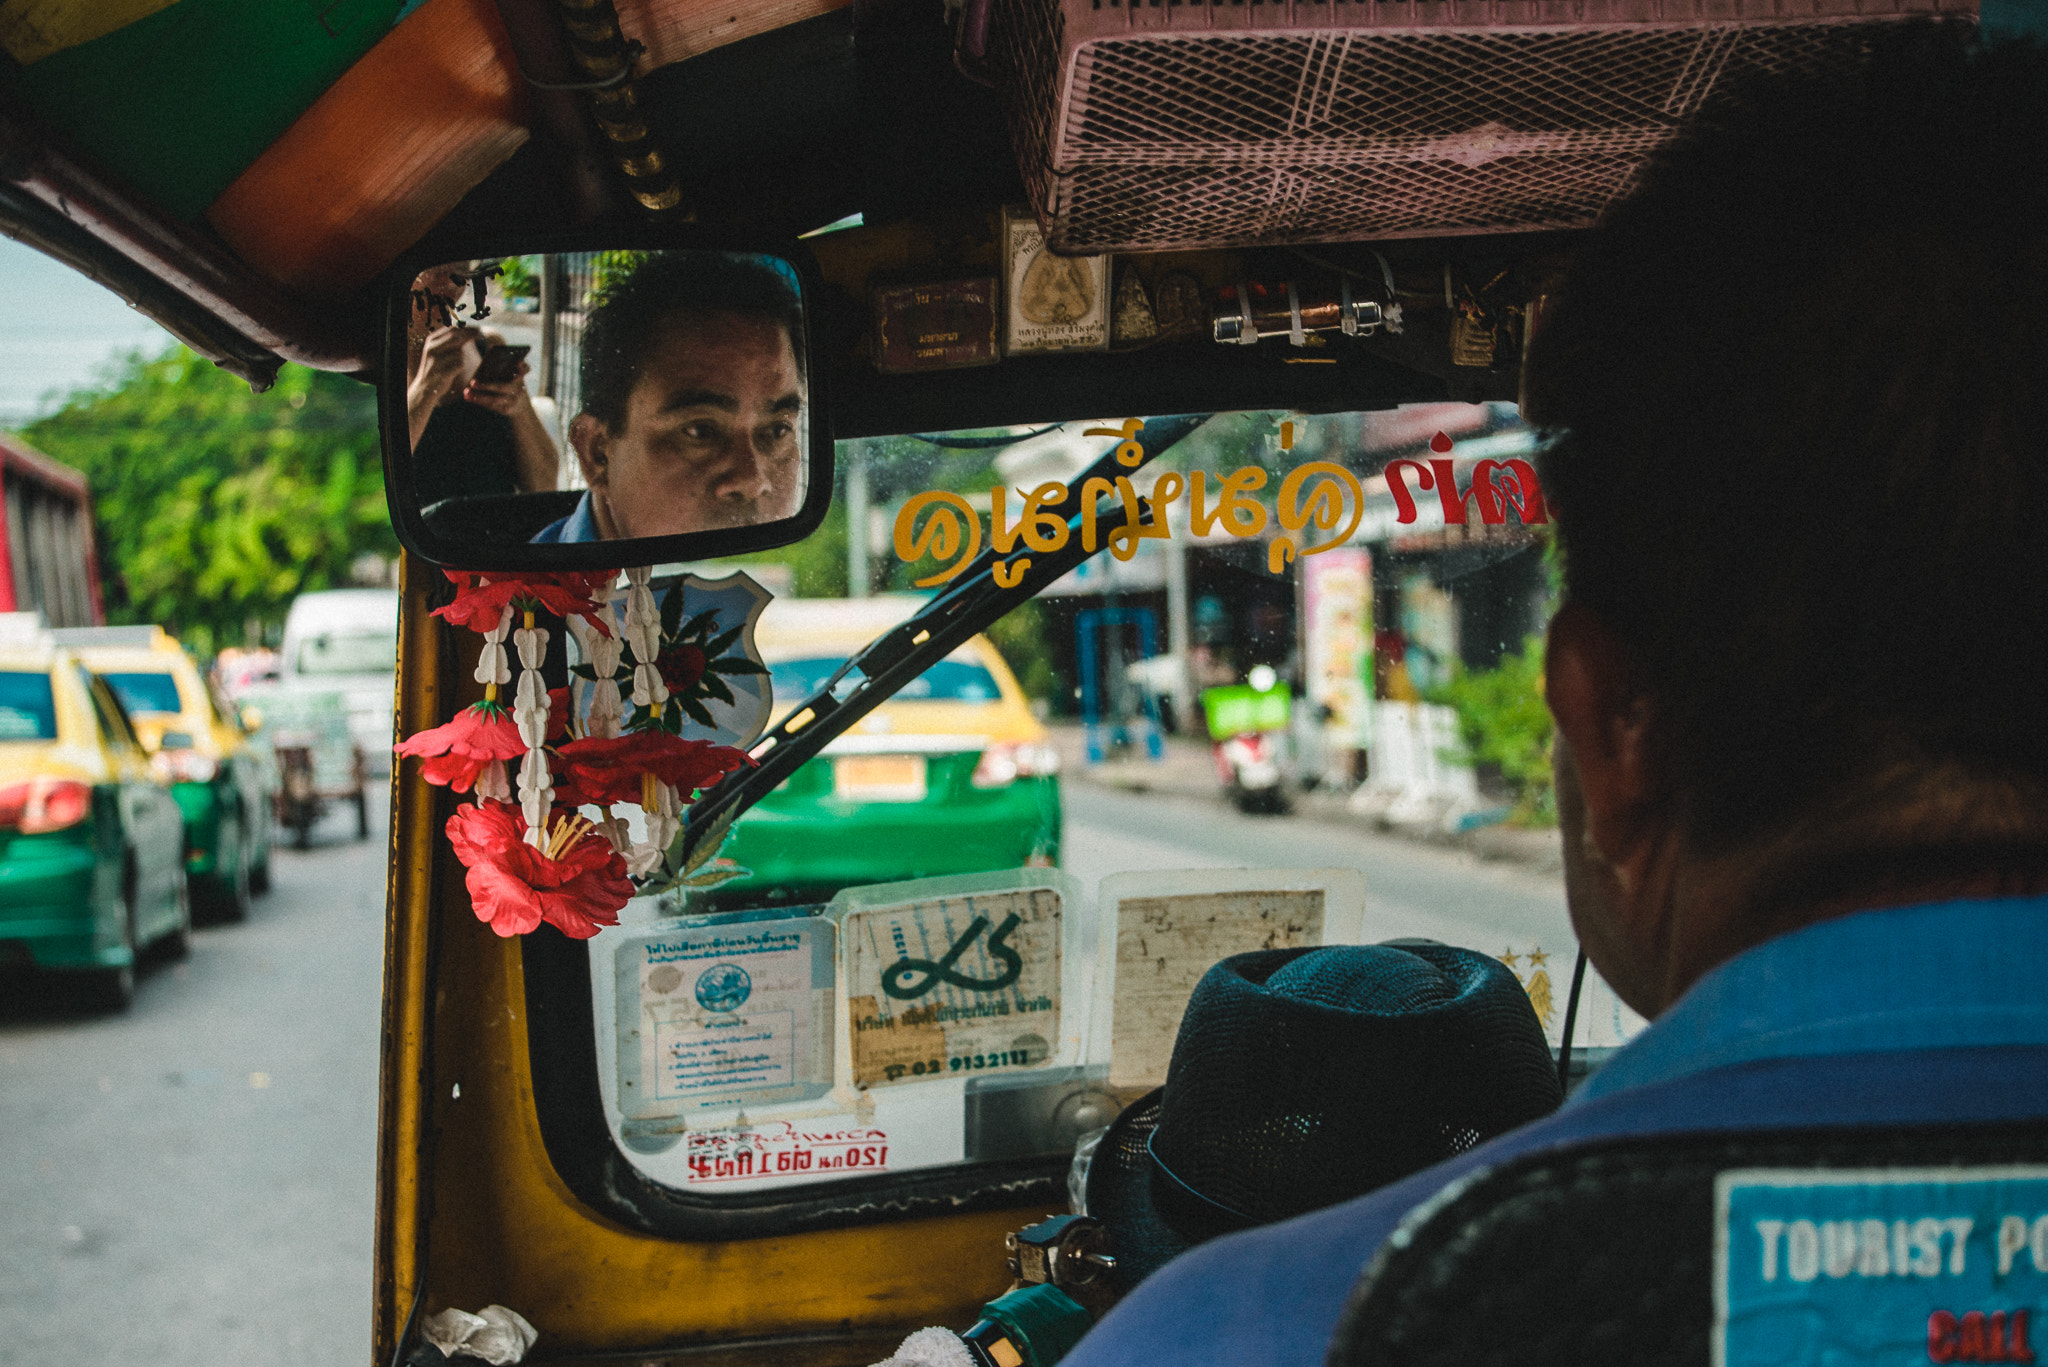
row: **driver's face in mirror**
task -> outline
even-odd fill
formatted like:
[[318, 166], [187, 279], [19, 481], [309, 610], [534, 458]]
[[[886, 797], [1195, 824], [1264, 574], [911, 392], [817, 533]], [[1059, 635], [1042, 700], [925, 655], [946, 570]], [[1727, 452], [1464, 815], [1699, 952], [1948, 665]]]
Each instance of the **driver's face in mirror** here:
[[611, 288], [591, 312], [583, 336], [581, 411], [571, 421], [568, 435], [590, 491], [586, 506], [551, 530], [557, 540], [640, 538], [747, 526], [792, 518], [801, 506], [806, 463], [801, 428], [805, 391], [795, 288], [764, 259], [701, 253], [656, 254]]

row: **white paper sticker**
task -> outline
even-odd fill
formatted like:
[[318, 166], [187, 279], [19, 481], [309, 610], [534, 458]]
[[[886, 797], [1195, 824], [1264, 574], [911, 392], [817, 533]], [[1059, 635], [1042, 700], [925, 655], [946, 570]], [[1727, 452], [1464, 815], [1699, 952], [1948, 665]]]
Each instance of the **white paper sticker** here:
[[618, 949], [619, 1089], [622, 1115], [633, 1121], [674, 1117], [694, 1108], [811, 1099], [830, 1090], [832, 924], [816, 917], [670, 928], [634, 938]]
[[847, 977], [854, 1083], [867, 1088], [945, 1077], [970, 1077], [1044, 1066], [1060, 1042], [1061, 943], [1062, 897], [1053, 889], [1041, 888], [944, 897], [859, 911], [846, 916]]
[[1196, 983], [1222, 958], [1250, 951], [1318, 946], [1323, 942], [1325, 893], [1321, 888], [1296, 890], [1250, 890], [1154, 897], [1126, 896], [1117, 905], [1117, 959], [1110, 1081], [1116, 1087], [1151, 1087], [1163, 1084], [1181, 1021]]

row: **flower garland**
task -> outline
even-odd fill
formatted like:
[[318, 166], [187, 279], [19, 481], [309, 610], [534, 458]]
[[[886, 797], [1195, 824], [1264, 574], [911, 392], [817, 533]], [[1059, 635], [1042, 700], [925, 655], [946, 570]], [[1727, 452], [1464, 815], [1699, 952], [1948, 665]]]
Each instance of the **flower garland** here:
[[[445, 826], [479, 918], [503, 936], [529, 933], [546, 921], [574, 938], [588, 938], [610, 924], [635, 892], [633, 880], [659, 870], [695, 794], [751, 760], [742, 750], [677, 735], [685, 717], [711, 724], [703, 699], [733, 700], [718, 675], [766, 672], [744, 656], [720, 657], [740, 637], [738, 628], [714, 638], [716, 611], [681, 624], [681, 585], [657, 608], [646, 568], [629, 569], [624, 622], [615, 622], [611, 605], [595, 597], [613, 584], [617, 572], [489, 574], [446, 572], [459, 591], [436, 615], [479, 632], [485, 638], [474, 674], [486, 696], [444, 725], [416, 734], [395, 746], [398, 755], [420, 757], [425, 781], [476, 794]], [[534, 623], [537, 611], [564, 617], [585, 658], [575, 673], [588, 682], [586, 722], [579, 727], [573, 689], [547, 690], [540, 673], [550, 633]], [[627, 820], [611, 808], [635, 802], [643, 809], [646, 840], [633, 842]], [[521, 665], [510, 709], [499, 703], [500, 690], [512, 681], [508, 637]], [[602, 815], [593, 821], [569, 809], [595, 805]], [[516, 784], [506, 769], [519, 758]]]

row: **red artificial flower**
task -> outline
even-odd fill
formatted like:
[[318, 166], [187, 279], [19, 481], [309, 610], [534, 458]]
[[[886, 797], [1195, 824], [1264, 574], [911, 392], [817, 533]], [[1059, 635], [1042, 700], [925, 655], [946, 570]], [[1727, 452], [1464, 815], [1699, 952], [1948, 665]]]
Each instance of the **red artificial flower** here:
[[459, 588], [454, 603], [434, 610], [434, 614], [481, 633], [494, 629], [508, 603], [544, 611], [563, 617], [579, 614], [608, 637], [612, 632], [604, 614], [592, 596], [612, 584], [617, 571], [538, 573], [493, 572], [488, 575], [444, 570], [445, 576]]
[[423, 757], [422, 776], [429, 783], [445, 785], [461, 793], [470, 790], [480, 772], [490, 763], [523, 756], [527, 748], [510, 713], [493, 702], [480, 702], [462, 711], [448, 724], [418, 733], [395, 746], [397, 755]]
[[642, 803], [644, 791], [643, 776], [650, 775], [673, 788], [685, 802], [696, 790], [710, 786], [730, 771], [755, 762], [742, 750], [699, 739], [685, 739], [663, 731], [643, 731], [612, 738], [584, 738], [566, 742], [555, 750], [556, 801], [578, 805], [607, 805], [620, 802]]
[[516, 809], [500, 802], [461, 807], [444, 828], [456, 854], [467, 869], [465, 880], [476, 915], [502, 937], [529, 933], [545, 920], [573, 938], [588, 939], [604, 926], [617, 924], [617, 913], [634, 894], [623, 859], [588, 822], [567, 812], [557, 812], [549, 824], [549, 847], [539, 850], [523, 842], [524, 823]]
[[566, 735], [569, 721], [569, 698], [570, 690], [566, 687], [548, 690], [549, 708], [546, 726], [546, 740], [551, 743], [558, 741]]
[[657, 658], [657, 669], [668, 689], [673, 692], [686, 693], [702, 679], [709, 662], [707, 654], [701, 646], [690, 644], [676, 644], [661, 652]]

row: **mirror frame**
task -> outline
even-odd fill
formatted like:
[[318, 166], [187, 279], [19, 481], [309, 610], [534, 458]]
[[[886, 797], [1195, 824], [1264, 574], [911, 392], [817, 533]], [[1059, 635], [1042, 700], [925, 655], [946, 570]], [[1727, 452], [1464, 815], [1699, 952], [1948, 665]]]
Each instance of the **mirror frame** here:
[[[383, 351], [377, 373], [380, 439], [388, 510], [398, 538], [408, 550], [436, 567], [473, 571], [617, 569], [627, 564], [657, 564], [708, 560], [786, 546], [807, 538], [823, 522], [832, 500], [835, 471], [830, 399], [830, 360], [822, 354], [818, 314], [824, 305], [825, 285], [814, 256], [800, 242], [741, 238], [688, 226], [645, 222], [554, 231], [535, 231], [457, 241], [441, 240], [407, 250], [380, 276], [375, 287], [385, 299]], [[809, 442], [804, 500], [793, 518], [775, 523], [622, 541], [506, 547], [507, 555], [481, 558], [435, 534], [421, 518], [412, 478], [411, 451], [404, 398], [410, 282], [425, 268], [454, 259], [607, 250], [666, 251], [701, 250], [772, 255], [792, 264], [802, 292]], [[629, 544], [639, 548], [624, 557], [615, 548]]]

